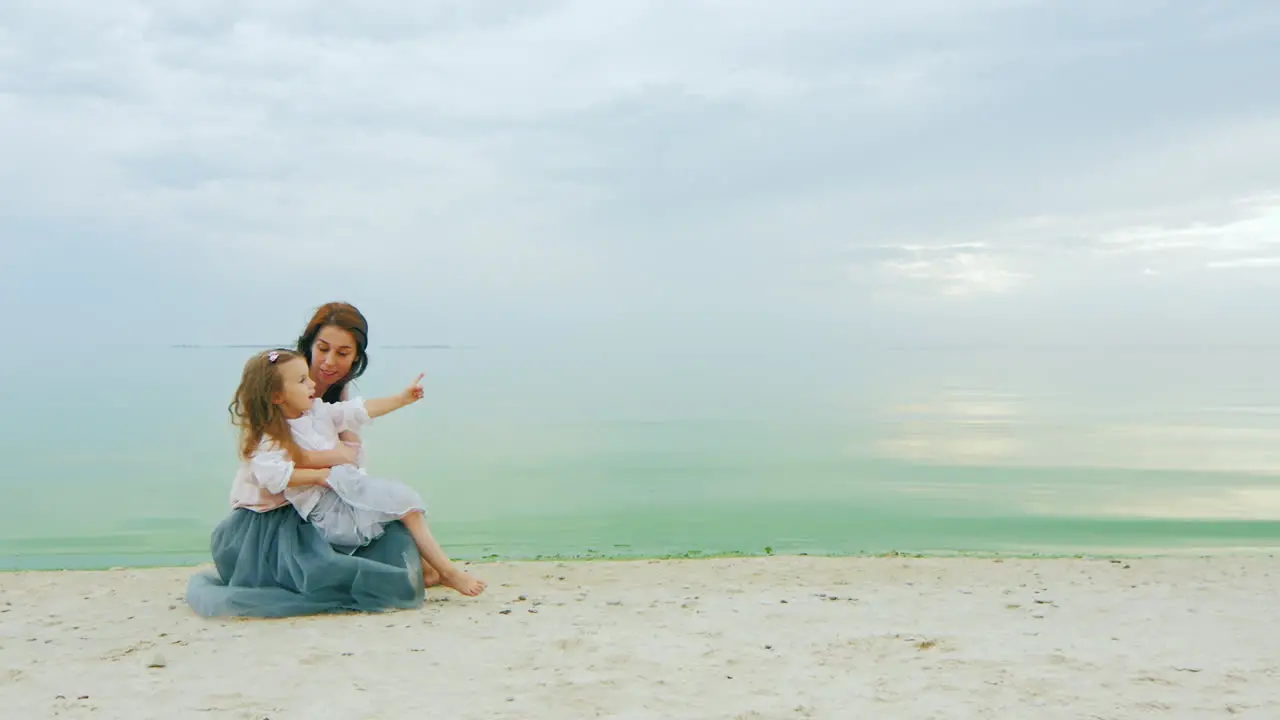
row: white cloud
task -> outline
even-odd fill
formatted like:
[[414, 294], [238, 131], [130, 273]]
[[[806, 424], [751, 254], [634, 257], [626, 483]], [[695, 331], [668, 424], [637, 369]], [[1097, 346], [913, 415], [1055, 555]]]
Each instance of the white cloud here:
[[1012, 269], [1007, 261], [995, 255], [969, 252], [954, 252], [951, 245], [925, 251], [921, 249], [909, 250], [913, 259], [886, 261], [883, 266], [888, 272], [909, 280], [922, 283], [942, 294], [958, 296], [988, 293], [1005, 293], [1013, 290], [1028, 279], [1029, 275]]
[[[0, 214], [12, 219], [0, 243], [92, 244], [140, 287], [156, 250], [187, 242], [195, 261], [158, 271], [242, 293], [280, 275], [280, 265], [318, 287], [433, 304], [610, 308], [658, 324], [696, 316], [700, 307], [735, 308], [741, 317], [827, 317], [836, 326], [884, 296], [1006, 301], [1053, 286], [1088, 295], [1146, 275], [1153, 286], [1270, 262], [1280, 184], [1280, 105], [1273, 98], [1277, 8], [1261, 0], [1225, 6], [1194, 3], [1152, 15], [1150, 2], [1065, 4], [1026, 0], [656, 3], [626, 0], [326, 3], [310, 0], [265, 3], [150, 0], [92, 3], [51, 1], [0, 6]], [[77, 286], [12, 270], [39, 291], [62, 297]], [[9, 267], [36, 265], [42, 258], [4, 250]], [[246, 315], [228, 300], [228, 324]]]
[[1185, 225], [1129, 223], [1155, 217], [1176, 223], [1186, 209], [1176, 206], [1115, 215], [1111, 214], [1031, 217], [994, 226], [981, 233], [982, 242], [952, 237], [934, 244], [911, 243], [879, 248], [890, 257], [879, 264], [887, 273], [921, 283], [929, 291], [954, 296], [1015, 291], [1039, 275], [1052, 275], [1065, 269], [1054, 260], [1063, 262], [1074, 272], [1098, 271], [1119, 265], [1138, 275], [1152, 276], [1172, 271], [1198, 273], [1207, 270], [1280, 268], [1280, 251], [1280, 195], [1268, 194], [1240, 198], [1200, 212], [1201, 220]]
[[1230, 260], [1216, 261], [1208, 263], [1208, 267], [1215, 269], [1267, 268], [1280, 267], [1280, 257], [1274, 256], [1266, 257], [1252, 257]]
[[1189, 251], [1219, 256], [1253, 252], [1280, 244], [1280, 196], [1245, 197], [1219, 210], [1228, 218], [1220, 221], [1201, 221], [1181, 226], [1137, 226], [1124, 228], [1101, 234], [1097, 239], [1098, 251], [1107, 254], [1158, 254]]

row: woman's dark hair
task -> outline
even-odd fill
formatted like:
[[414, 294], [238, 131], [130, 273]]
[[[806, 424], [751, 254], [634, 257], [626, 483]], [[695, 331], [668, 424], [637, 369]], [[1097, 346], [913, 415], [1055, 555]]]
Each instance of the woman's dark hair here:
[[335, 327], [347, 331], [354, 337], [356, 344], [356, 357], [349, 372], [326, 390], [322, 397], [322, 401], [330, 403], [338, 402], [346, 385], [363, 374], [368, 367], [368, 324], [361, 312], [351, 304], [343, 302], [332, 302], [318, 307], [297, 342], [297, 351], [305, 357], [310, 366], [312, 347], [319, 333], [326, 327]]

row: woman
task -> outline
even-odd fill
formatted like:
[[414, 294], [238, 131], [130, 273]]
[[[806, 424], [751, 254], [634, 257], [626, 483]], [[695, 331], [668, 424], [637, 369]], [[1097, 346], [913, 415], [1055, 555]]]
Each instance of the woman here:
[[[349, 303], [332, 302], [318, 308], [297, 341], [297, 351], [306, 357], [317, 397], [329, 403], [350, 399], [349, 383], [363, 375], [368, 365], [368, 323], [358, 309]], [[306, 455], [302, 466], [321, 468], [344, 462], [354, 462], [362, 467], [365, 463], [362, 440], [356, 433], [347, 431], [340, 434], [340, 438], [356, 451], [354, 455], [347, 455], [340, 449], [334, 457], [323, 453]], [[422, 568], [425, 587], [434, 587], [440, 583], [439, 572], [424, 562]], [[409, 531], [396, 521], [395, 526], [397, 531], [407, 536]]]
[[[350, 555], [336, 551], [324, 541], [317, 529], [306, 523], [290, 504], [270, 509], [237, 508], [213, 530], [211, 546], [215, 570], [198, 573], [189, 581], [186, 602], [202, 616], [279, 617], [348, 610], [373, 611], [421, 607], [427, 586], [440, 581], [434, 570], [424, 577], [423, 564], [409, 531], [399, 522], [389, 523], [381, 537]], [[345, 303], [329, 303], [318, 309], [298, 340], [298, 351], [308, 358], [317, 396], [329, 402], [346, 396], [348, 382], [362, 375], [368, 364], [367, 321], [355, 307]], [[325, 463], [326, 457], [307, 457], [301, 465]], [[352, 435], [343, 439], [356, 444], [360, 439]]]

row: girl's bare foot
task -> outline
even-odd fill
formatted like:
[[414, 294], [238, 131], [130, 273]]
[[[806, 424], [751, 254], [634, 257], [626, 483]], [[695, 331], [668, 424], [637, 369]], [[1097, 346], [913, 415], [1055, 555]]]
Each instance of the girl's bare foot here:
[[452, 588], [465, 596], [477, 596], [483, 592], [487, 586], [485, 582], [461, 570], [455, 568], [447, 572], [440, 574], [440, 583], [446, 587]]
[[441, 577], [439, 573], [423, 559], [422, 564], [424, 587], [428, 588], [438, 586], [441, 582]]

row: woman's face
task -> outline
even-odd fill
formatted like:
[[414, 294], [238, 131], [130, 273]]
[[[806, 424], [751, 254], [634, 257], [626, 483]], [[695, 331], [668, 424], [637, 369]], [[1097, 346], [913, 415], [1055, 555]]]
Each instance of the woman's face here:
[[310, 370], [312, 378], [320, 388], [326, 389], [346, 377], [357, 357], [358, 349], [355, 338], [351, 332], [335, 326], [325, 326], [317, 335], [312, 345]]

